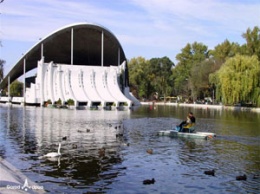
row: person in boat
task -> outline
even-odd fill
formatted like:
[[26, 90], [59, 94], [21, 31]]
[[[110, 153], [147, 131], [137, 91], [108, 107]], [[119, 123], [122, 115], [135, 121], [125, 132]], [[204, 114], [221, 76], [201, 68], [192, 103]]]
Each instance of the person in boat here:
[[195, 125], [196, 119], [192, 112], [189, 112], [186, 120], [181, 123], [177, 126], [179, 128], [179, 132], [189, 132], [189, 128], [193, 127]]

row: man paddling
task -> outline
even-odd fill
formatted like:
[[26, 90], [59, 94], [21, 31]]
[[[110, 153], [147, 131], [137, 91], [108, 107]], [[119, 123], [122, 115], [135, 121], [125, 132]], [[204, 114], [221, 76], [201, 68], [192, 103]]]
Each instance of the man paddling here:
[[179, 128], [179, 132], [189, 132], [189, 128], [193, 127], [195, 125], [196, 119], [191, 111], [190, 113], [189, 111], [187, 118], [187, 120], [182, 122], [183, 123], [179, 123], [181, 124], [177, 126]]

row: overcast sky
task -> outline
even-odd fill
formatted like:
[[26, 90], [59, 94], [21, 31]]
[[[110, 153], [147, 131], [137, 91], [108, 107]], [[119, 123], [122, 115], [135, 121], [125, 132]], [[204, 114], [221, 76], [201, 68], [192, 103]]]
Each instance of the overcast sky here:
[[245, 42], [241, 35], [249, 28], [256, 26], [260, 26], [260, 0], [4, 0], [0, 5], [0, 39], [2, 43], [0, 50], [0, 58], [6, 60], [5, 69], [5, 76], [15, 64], [22, 56], [25, 53], [42, 38], [47, 36], [52, 32], [60, 28], [73, 23], [84, 22], [96, 23], [109, 29], [119, 40], [123, 48], [128, 59], [135, 57], [141, 56], [147, 59], [166, 56], [176, 63], [175, 57], [187, 43], [200, 42], [208, 46], [209, 49], [213, 49], [216, 45], [221, 43], [227, 39], [232, 42], [236, 42], [243, 45]]

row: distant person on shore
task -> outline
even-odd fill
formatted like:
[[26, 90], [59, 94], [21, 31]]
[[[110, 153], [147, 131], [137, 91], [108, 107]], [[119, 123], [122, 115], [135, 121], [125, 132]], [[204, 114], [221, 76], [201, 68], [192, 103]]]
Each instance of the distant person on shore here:
[[192, 112], [189, 112], [186, 120], [181, 123], [178, 125], [177, 126], [178, 130], [179, 128], [179, 132], [188, 132], [187, 128], [188, 129], [194, 126], [195, 125], [196, 119], [193, 114]]

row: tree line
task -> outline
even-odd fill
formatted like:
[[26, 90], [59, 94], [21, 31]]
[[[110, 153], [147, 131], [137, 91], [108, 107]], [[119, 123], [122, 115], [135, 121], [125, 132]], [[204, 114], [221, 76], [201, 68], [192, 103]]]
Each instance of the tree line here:
[[[226, 105], [233, 105], [237, 103], [244, 104], [248, 104], [260, 107], [260, 30], [257, 25], [252, 29], [248, 28], [242, 35], [246, 43], [242, 45], [227, 40], [215, 46], [213, 50], [209, 50], [207, 46], [202, 43], [195, 42], [186, 44], [176, 56], [177, 64], [174, 64], [168, 57], [154, 58], [148, 60], [143, 57], [136, 57], [129, 60], [128, 64], [130, 88], [131, 92], [140, 100], [166, 100], [168, 96], [175, 97], [180, 101], [198, 102], [202, 102], [206, 99], [211, 99], [211, 103], [222, 103]], [[17, 80], [11, 84], [10, 96], [21, 96], [23, 84]], [[5, 60], [0, 59], [0, 82], [4, 76], [3, 72]]]
[[260, 106], [260, 30], [257, 25], [252, 29], [248, 28], [246, 32], [241, 35], [245, 39], [246, 43], [242, 45], [226, 40], [216, 46], [210, 51], [206, 45], [197, 42], [189, 43], [182, 49], [180, 53], [176, 55], [177, 64], [175, 64], [167, 57], [147, 59], [140, 57], [133, 58], [128, 61], [130, 88], [133, 94], [138, 98], [142, 100], [155, 100], [166, 99], [167, 96], [178, 97], [179, 101], [184, 100], [192, 102], [201, 102], [208, 98], [214, 103], [222, 103], [226, 105], [242, 104], [247, 105]]

